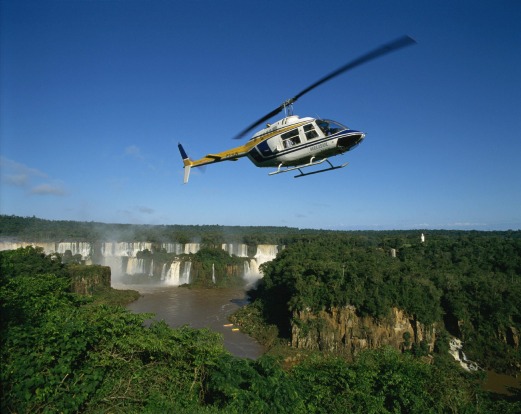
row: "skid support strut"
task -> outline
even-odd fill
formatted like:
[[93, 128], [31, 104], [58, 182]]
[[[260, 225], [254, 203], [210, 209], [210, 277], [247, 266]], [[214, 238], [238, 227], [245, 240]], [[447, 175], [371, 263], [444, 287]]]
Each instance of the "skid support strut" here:
[[[346, 167], [348, 164], [347, 162], [339, 166], [335, 166], [326, 158], [317, 161], [313, 161], [315, 157], [312, 157], [309, 163], [297, 166], [289, 167], [284, 168], [282, 163], [278, 166], [277, 170], [268, 174], [273, 175], [297, 170], [301, 173], [293, 177], [296, 178], [306, 176], [342, 168]], [[324, 163], [325, 162], [329, 163], [329, 167], [316, 171], [307, 172], [302, 171], [302, 169], [317, 165]]]

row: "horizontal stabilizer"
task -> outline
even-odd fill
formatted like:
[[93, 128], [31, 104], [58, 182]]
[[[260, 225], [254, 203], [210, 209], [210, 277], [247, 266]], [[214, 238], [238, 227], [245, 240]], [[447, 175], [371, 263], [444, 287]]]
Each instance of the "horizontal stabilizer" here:
[[186, 184], [188, 183], [191, 167], [192, 166], [188, 165], [184, 167], [184, 184]]
[[224, 161], [236, 161], [240, 158], [235, 157], [233, 158], [229, 158], [217, 155], [212, 154], [208, 154], [207, 153], [206, 158], [209, 158], [215, 161], [215, 162]]
[[236, 161], [240, 158], [246, 156], [254, 145], [250, 143], [244, 146], [240, 146], [220, 153], [207, 154], [205, 157], [195, 160], [190, 158], [181, 144], [179, 142], [178, 147], [183, 160], [184, 170], [184, 182], [187, 184], [191, 168], [204, 166], [210, 164], [226, 161]]

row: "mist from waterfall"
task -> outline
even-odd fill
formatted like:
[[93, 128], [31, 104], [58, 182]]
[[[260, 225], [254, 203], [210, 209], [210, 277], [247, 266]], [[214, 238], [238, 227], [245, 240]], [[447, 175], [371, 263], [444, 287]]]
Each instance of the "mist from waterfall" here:
[[[111, 277], [113, 285], [125, 284], [129, 280], [139, 277], [139, 283], [160, 284], [171, 286], [177, 286], [190, 283], [190, 276], [192, 265], [190, 255], [198, 252], [201, 248], [201, 243], [160, 243], [160, 250], [179, 257], [163, 262], [154, 260], [152, 253], [155, 245], [150, 242], [125, 242], [107, 241], [95, 243], [83, 242], [46, 242], [42, 243], [22, 242], [8, 242], [0, 241], [0, 250], [11, 250], [32, 245], [42, 247], [46, 254], [71, 252], [73, 256], [80, 255], [85, 264], [97, 264], [111, 267]], [[225, 243], [220, 247], [229, 254], [245, 259], [242, 271], [242, 276], [247, 285], [252, 285], [262, 278], [259, 268], [262, 264], [275, 258], [279, 250], [277, 245], [264, 245], [250, 246], [240, 243]], [[216, 283], [215, 265], [212, 265], [212, 282]], [[148, 255], [142, 254], [148, 251]]]

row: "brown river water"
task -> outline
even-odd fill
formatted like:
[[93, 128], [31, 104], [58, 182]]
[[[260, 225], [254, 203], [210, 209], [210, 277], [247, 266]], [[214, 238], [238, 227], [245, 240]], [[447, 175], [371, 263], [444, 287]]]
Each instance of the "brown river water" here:
[[483, 385], [483, 389], [496, 393], [500, 394], [509, 395], [519, 394], [521, 391], [521, 374], [516, 377], [508, 375], [503, 374], [499, 374], [495, 372], [491, 371], [487, 371], [487, 376], [484, 384]]
[[124, 286], [112, 286], [119, 289], [131, 289], [139, 291], [142, 296], [136, 301], [126, 307], [131, 311], [137, 313], [155, 313], [155, 320], [164, 320], [170, 327], [178, 327], [184, 325], [188, 325], [194, 328], [208, 328], [221, 334], [224, 340], [224, 347], [232, 354], [239, 357], [255, 359], [262, 355], [263, 347], [252, 338], [240, 332], [233, 329], [238, 327], [224, 326], [229, 324], [228, 316], [247, 303], [247, 297], [244, 290], [240, 289], [190, 289], [182, 287], [164, 286], [122, 285]]
[[[229, 324], [228, 316], [247, 303], [247, 297], [243, 289], [190, 289], [182, 287], [165, 286], [122, 285], [113, 287], [121, 289], [131, 289], [139, 291], [142, 295], [139, 299], [126, 307], [131, 311], [138, 313], [155, 313], [155, 320], [164, 320], [170, 327], [178, 327], [184, 325], [188, 325], [194, 328], [208, 328], [219, 333], [223, 336], [224, 346], [230, 353], [238, 357], [255, 359], [263, 354], [263, 347], [252, 338], [238, 331], [233, 331], [233, 326], [224, 326]], [[489, 391], [505, 394], [512, 394], [512, 389], [521, 389], [521, 379], [488, 371], [483, 388]]]

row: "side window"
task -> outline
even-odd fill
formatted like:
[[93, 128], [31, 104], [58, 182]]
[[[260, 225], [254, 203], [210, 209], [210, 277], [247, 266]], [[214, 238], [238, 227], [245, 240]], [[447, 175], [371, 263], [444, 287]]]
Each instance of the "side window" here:
[[326, 136], [330, 135], [329, 123], [325, 121], [321, 120], [316, 122], [318, 126]]
[[294, 129], [290, 131], [281, 135], [282, 140], [283, 142], [284, 148], [289, 148], [295, 145], [300, 144], [301, 141], [299, 135], [298, 129]]
[[314, 138], [318, 137], [318, 134], [315, 130], [313, 124], [308, 124], [303, 127], [305, 134], [308, 140], [314, 139]]

